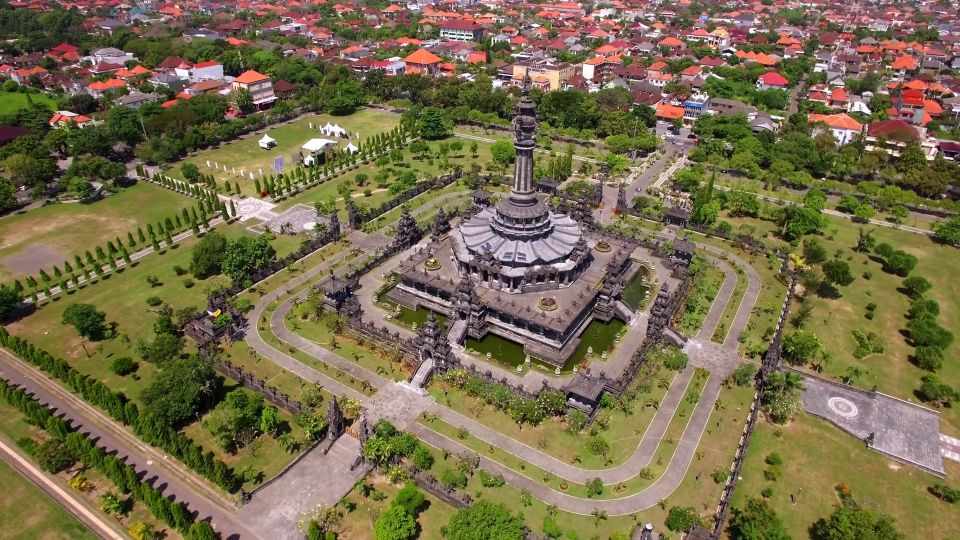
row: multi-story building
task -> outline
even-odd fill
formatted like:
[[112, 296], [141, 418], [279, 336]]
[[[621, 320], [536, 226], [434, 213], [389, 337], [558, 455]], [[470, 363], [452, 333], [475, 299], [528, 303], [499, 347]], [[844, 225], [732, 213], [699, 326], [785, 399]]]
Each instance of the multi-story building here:
[[440, 37], [444, 39], [467, 42], [465, 41], [481, 42], [487, 30], [481, 25], [474, 22], [454, 19], [443, 21], [440, 25]]
[[237, 90], [241, 89], [246, 90], [250, 93], [253, 103], [258, 109], [268, 107], [276, 100], [271, 80], [268, 76], [253, 70], [248, 70], [235, 78], [232, 84], [232, 90]]
[[568, 82], [575, 74], [575, 66], [565, 62], [557, 62], [553, 59], [535, 58], [513, 64], [512, 83], [518, 86], [522, 86], [524, 79], [529, 75], [532, 86], [547, 91], [565, 90]]
[[708, 113], [710, 102], [710, 96], [704, 93], [697, 92], [692, 95], [683, 102], [684, 116], [684, 120], [689, 123], [694, 122], [703, 115]]

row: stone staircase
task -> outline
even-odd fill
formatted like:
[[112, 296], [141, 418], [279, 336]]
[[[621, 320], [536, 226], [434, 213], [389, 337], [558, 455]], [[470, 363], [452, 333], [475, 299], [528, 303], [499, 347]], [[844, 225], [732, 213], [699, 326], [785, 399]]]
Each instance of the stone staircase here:
[[628, 325], [632, 323], [634, 314], [634, 311], [622, 301], [618, 300], [615, 306], [616, 313], [621, 317], [626, 320]]
[[411, 380], [410, 384], [416, 388], [423, 388], [434, 368], [434, 365], [432, 359], [427, 359], [421, 363], [421, 364]]
[[448, 330], [447, 338], [451, 345], [456, 344], [458, 345], [462, 343], [467, 331], [467, 325], [466, 321], [461, 319], [453, 323]]

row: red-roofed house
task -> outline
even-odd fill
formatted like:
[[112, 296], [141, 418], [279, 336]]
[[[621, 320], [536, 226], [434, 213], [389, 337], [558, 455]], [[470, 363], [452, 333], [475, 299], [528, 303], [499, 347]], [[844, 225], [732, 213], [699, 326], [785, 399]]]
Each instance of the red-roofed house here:
[[756, 83], [757, 90], [761, 91], [772, 88], [777, 89], [784, 89], [788, 86], [789, 82], [785, 77], [775, 71], [771, 71], [759, 76]]
[[75, 125], [80, 128], [94, 124], [93, 120], [89, 117], [68, 111], [56, 111], [49, 121], [49, 125], [54, 128], [56, 128], [71, 124]]
[[87, 93], [93, 97], [98, 99], [111, 91], [115, 91], [126, 87], [126, 82], [119, 79], [109, 79], [104, 81], [96, 81], [87, 85]]
[[852, 141], [854, 137], [862, 131], [862, 125], [845, 113], [831, 115], [813, 114], [808, 115], [808, 123], [813, 124], [824, 124], [833, 136], [839, 145], [847, 144]]
[[867, 126], [865, 140], [866, 144], [865, 149], [869, 151], [876, 149], [880, 149], [892, 156], [899, 157], [902, 150], [906, 148], [908, 144], [918, 143], [927, 160], [933, 160], [937, 152], [936, 139], [926, 137], [926, 128], [914, 126], [905, 121], [897, 119], [875, 122]]
[[436, 75], [439, 70], [439, 66], [442, 62], [442, 59], [433, 53], [422, 48], [409, 55], [404, 59], [407, 74], [417, 74]]
[[658, 120], [671, 121], [675, 119], [681, 119], [684, 117], [685, 111], [683, 107], [661, 103], [656, 106], [656, 117]]
[[258, 109], [270, 106], [276, 99], [273, 89], [272, 82], [268, 76], [253, 70], [248, 70], [235, 78], [231, 85], [233, 90], [243, 89], [249, 92], [254, 104]]

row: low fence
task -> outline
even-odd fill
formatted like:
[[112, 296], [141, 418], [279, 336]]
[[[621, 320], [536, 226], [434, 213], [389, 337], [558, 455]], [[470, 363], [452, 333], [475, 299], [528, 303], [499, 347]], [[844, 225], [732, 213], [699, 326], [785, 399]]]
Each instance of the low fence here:
[[714, 515], [714, 522], [711, 537], [715, 539], [719, 538], [724, 524], [729, 513], [732, 496], [739, 479], [746, 452], [748, 448], [759, 417], [763, 387], [765, 383], [767, 374], [776, 370], [779, 365], [780, 354], [782, 350], [782, 337], [793, 298], [797, 281], [797, 275], [793, 274], [783, 303], [775, 337], [771, 343], [763, 362], [763, 366], [757, 377], [757, 389], [730, 469], [730, 473], [725, 484], [721, 497]]
[[473, 506], [474, 502], [470, 496], [464, 493], [461, 493], [452, 488], [446, 486], [437, 480], [434, 476], [419, 470], [415, 467], [411, 467], [411, 472], [416, 485], [428, 492], [455, 508], [463, 508]]
[[287, 394], [280, 392], [275, 388], [269, 385], [266, 381], [246, 372], [242, 367], [233, 365], [232, 363], [226, 360], [219, 360], [213, 365], [219, 372], [241, 383], [245, 388], [262, 394], [267, 401], [274, 405], [287, 411], [293, 415], [297, 415], [308, 409], [302, 403], [292, 398]]

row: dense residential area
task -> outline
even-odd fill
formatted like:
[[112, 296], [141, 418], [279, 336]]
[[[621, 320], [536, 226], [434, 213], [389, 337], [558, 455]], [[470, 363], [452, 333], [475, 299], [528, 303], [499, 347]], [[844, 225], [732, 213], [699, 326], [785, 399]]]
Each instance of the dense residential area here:
[[960, 285], [951, 273], [960, 267], [960, 10], [956, 0], [857, 3], [785, 0], [556, 2], [499, 0], [383, 1], [239, 1], [0, 0], [0, 479], [0, 538], [60, 538], [353, 540], [712, 539], [898, 540], [960, 537]]

